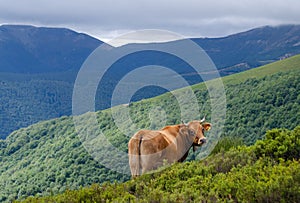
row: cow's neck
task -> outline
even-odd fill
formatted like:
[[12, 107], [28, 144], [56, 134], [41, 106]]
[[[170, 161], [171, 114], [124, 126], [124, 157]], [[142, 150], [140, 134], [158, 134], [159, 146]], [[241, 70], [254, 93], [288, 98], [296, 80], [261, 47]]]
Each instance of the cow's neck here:
[[179, 139], [181, 139], [180, 141], [180, 145], [179, 145], [181, 149], [177, 149], [181, 151], [180, 152], [178, 162], [182, 162], [187, 158], [189, 151], [191, 148], [193, 144], [193, 140], [188, 139], [191, 137], [187, 136], [184, 136]]
[[182, 158], [179, 159], [178, 162], [183, 162], [187, 157], [189, 153], [189, 149], [182, 157]]

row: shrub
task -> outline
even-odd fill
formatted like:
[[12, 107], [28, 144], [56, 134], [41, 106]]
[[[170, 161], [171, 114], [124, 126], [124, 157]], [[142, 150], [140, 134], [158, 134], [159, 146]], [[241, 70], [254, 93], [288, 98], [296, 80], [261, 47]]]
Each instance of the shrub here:
[[216, 153], [227, 151], [231, 148], [234, 147], [236, 147], [244, 145], [243, 139], [239, 137], [233, 137], [228, 136], [221, 138], [218, 142], [214, 149], [212, 150], [211, 155], [218, 154]]
[[268, 156], [278, 161], [280, 158], [286, 160], [299, 159], [300, 157], [300, 126], [298, 126], [292, 131], [291, 131], [284, 129], [276, 129], [268, 131], [264, 140], [257, 141], [255, 145], [255, 152], [258, 157], [264, 156]]

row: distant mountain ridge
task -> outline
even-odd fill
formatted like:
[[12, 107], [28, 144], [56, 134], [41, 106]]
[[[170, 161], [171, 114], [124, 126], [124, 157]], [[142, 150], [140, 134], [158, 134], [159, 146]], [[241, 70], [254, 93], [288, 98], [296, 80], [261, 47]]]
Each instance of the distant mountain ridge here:
[[[51, 72], [57, 72], [69, 70], [73, 70], [78, 71], [82, 64], [89, 54], [103, 42], [86, 34], [80, 33], [64, 28], [57, 28], [37, 27], [26, 25], [2, 25], [0, 28], [0, 72], [36, 73]], [[283, 25], [274, 27], [268, 26], [262, 27], [220, 38], [193, 38], [192, 40], [201, 46], [213, 60], [218, 69], [222, 69], [230, 67], [234, 67], [242, 63], [248, 65], [248, 69], [279, 60], [300, 53], [300, 25]], [[235, 72], [240, 72], [238, 68]], [[227, 75], [225, 71], [222, 75]], [[135, 44], [129, 44], [131, 47]]]
[[237, 66], [239, 64], [244, 63], [244, 67], [249, 66], [248, 69], [286, 58], [300, 53], [300, 25], [283, 25], [274, 27], [268, 26], [262, 27], [220, 38], [197, 38], [193, 40], [203, 48], [212, 59], [217, 67], [220, 69]]
[[103, 42], [88, 35], [81, 33], [77, 33], [74, 31], [64, 28], [50, 28], [19, 25], [2, 25], [0, 28], [0, 72], [27, 73], [33, 73], [54, 72], [70, 70], [78, 70], [88, 55]]

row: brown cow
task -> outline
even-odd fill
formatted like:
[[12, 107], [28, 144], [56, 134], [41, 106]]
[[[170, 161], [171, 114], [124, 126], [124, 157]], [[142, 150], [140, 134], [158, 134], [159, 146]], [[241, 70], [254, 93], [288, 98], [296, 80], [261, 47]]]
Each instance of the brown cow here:
[[186, 158], [190, 149], [193, 145], [195, 151], [195, 146], [200, 146], [206, 142], [206, 138], [204, 136], [204, 130], [208, 131], [211, 127], [211, 123], [204, 123], [204, 118], [200, 121], [192, 121], [187, 124], [182, 124], [167, 126], [160, 130], [153, 131], [149, 130], [141, 130], [136, 133], [130, 140], [128, 144], [128, 148], [129, 162], [132, 177], [135, 177], [164, 165], [164, 162], [170, 163], [179, 162], [183, 162]]

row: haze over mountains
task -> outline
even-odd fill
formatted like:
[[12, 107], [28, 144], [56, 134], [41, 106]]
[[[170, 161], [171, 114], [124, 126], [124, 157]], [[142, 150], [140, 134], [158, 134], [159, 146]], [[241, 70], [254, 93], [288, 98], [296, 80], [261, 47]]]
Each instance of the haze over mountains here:
[[[0, 137], [4, 138], [13, 131], [39, 121], [71, 114], [71, 98], [76, 75], [82, 64], [92, 51], [104, 42], [87, 35], [63, 28], [43, 28], [21, 25], [2, 25], [0, 29], [0, 93], [1, 97], [0, 104]], [[300, 25], [286, 25], [277, 27], [263, 27], [221, 38], [202, 38], [192, 39], [204, 49], [214, 62], [221, 75], [226, 75], [246, 70], [300, 53]], [[194, 70], [183, 61], [159, 52], [144, 51], [136, 54], [128, 56], [114, 64], [108, 73], [107, 79], [103, 81], [105, 88], [98, 89], [97, 96], [98, 100], [96, 109], [102, 109], [109, 108], [111, 104], [111, 93], [118, 82], [126, 73], [139, 67], [147, 65], [155, 65], [166, 66], [181, 74], [191, 84], [201, 82], [201, 78], [194, 74]], [[167, 90], [152, 87], [136, 94], [132, 100], [134, 101], [155, 96]], [[142, 45], [131, 44], [125, 46], [129, 48]]]

